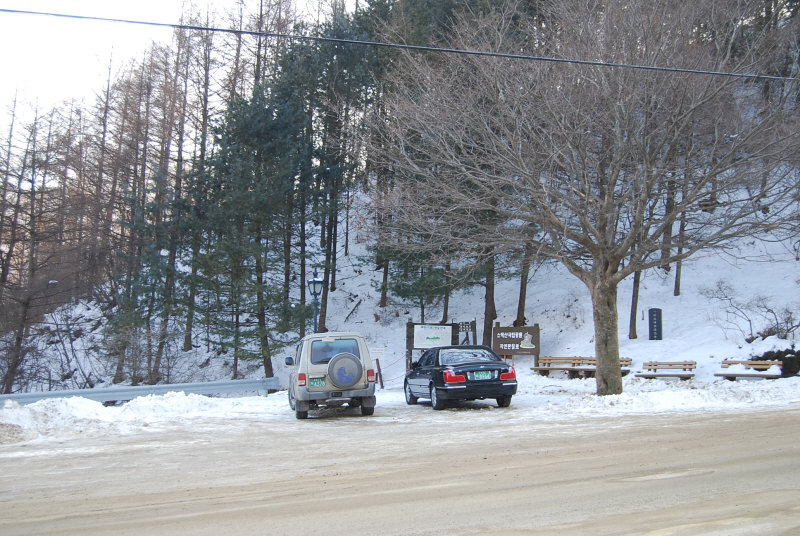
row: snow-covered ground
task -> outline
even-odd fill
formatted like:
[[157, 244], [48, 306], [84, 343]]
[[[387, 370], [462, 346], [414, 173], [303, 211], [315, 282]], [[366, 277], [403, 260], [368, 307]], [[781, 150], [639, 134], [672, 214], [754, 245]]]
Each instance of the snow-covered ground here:
[[[419, 311], [410, 305], [396, 304], [384, 309], [377, 308], [377, 295], [371, 280], [377, 273], [346, 258], [340, 261], [339, 289], [334, 293], [328, 325], [330, 330], [356, 330], [362, 332], [380, 357], [386, 389], [378, 390], [375, 416], [357, 418], [387, 422], [463, 418], [479, 427], [481, 419], [505, 419], [520, 424], [539, 424], [571, 418], [603, 418], [648, 413], [752, 411], [800, 406], [800, 377], [766, 380], [727, 381], [714, 376], [724, 358], [746, 359], [769, 350], [789, 348], [796, 340], [773, 337], [746, 342], [748, 336], [765, 328], [769, 322], [764, 309], [800, 311], [800, 277], [795, 252], [784, 244], [747, 243], [729, 250], [727, 256], [711, 255], [694, 259], [684, 265], [681, 297], [672, 296], [674, 272], [652, 271], [644, 274], [640, 295], [637, 340], [627, 339], [631, 288], [629, 280], [620, 287], [619, 300], [621, 356], [632, 357], [634, 373], [648, 360], [693, 360], [698, 363], [695, 378], [689, 381], [625, 377], [623, 395], [597, 397], [595, 379], [567, 379], [557, 374], [546, 378], [531, 372], [532, 358], [516, 358], [520, 389], [510, 408], [500, 409], [489, 403], [476, 403], [436, 413], [428, 407], [408, 408], [402, 396], [402, 381], [405, 368], [405, 322], [419, 320]], [[236, 398], [214, 398], [178, 393], [144, 397], [112, 408], [81, 398], [47, 400], [24, 406], [8, 401], [0, 410], [0, 442], [59, 440], [79, 435], [134, 434], [147, 430], [175, 427], [237, 427], [255, 421], [295, 422], [284, 393]], [[530, 323], [540, 323], [542, 355], [594, 355], [593, 330], [588, 294], [582, 284], [555, 266], [544, 266], [533, 275], [529, 287], [527, 316]], [[482, 289], [461, 292], [451, 300], [451, 321], [481, 321]], [[498, 322], [507, 327], [515, 317], [518, 281], [510, 280], [501, 282], [497, 290]], [[648, 341], [647, 310], [653, 306], [663, 310], [663, 340]], [[356, 418], [352, 409], [312, 413], [317, 418]], [[727, 302], [709, 297], [708, 289], [727, 288]], [[287, 372], [281, 355], [273, 360], [284, 386]], [[440, 319], [442, 310], [428, 309], [428, 322]]]

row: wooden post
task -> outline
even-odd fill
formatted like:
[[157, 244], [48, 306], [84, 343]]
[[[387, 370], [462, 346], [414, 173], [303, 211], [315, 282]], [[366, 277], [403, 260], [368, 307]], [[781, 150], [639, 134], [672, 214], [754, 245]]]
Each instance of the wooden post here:
[[383, 391], [384, 385], [382, 373], [379, 359], [376, 358], [375, 361], [377, 370], [377, 374], [380, 385], [380, 387]]

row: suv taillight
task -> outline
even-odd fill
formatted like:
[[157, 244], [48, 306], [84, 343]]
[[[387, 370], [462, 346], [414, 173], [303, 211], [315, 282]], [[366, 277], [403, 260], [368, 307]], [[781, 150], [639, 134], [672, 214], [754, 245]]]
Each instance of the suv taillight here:
[[299, 373], [297, 377], [297, 385], [303, 387], [301, 386], [306, 386], [307, 382], [307, 378], [305, 373]]
[[370, 383], [374, 383], [376, 380], [376, 375], [374, 370], [371, 369], [367, 371], [367, 381]]

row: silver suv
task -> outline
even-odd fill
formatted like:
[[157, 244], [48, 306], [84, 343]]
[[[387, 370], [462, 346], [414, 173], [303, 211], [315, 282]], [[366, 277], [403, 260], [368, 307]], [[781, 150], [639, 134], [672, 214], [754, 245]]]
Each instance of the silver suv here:
[[376, 404], [375, 391], [376, 373], [365, 340], [359, 333], [330, 332], [307, 335], [298, 344], [295, 357], [286, 357], [286, 365], [295, 367], [290, 376], [288, 395], [289, 405], [295, 412], [297, 419], [307, 419], [309, 409], [324, 406], [340, 406], [346, 403], [351, 407], [360, 407], [362, 415], [372, 415]]

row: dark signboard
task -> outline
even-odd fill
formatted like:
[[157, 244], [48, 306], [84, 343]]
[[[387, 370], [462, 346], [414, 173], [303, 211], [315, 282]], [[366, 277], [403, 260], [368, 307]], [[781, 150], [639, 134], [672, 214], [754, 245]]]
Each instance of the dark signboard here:
[[501, 327], [497, 323], [493, 329], [492, 344], [493, 350], [500, 355], [507, 356], [528, 355], [539, 356], [539, 346], [540, 334], [539, 325], [516, 327]]

